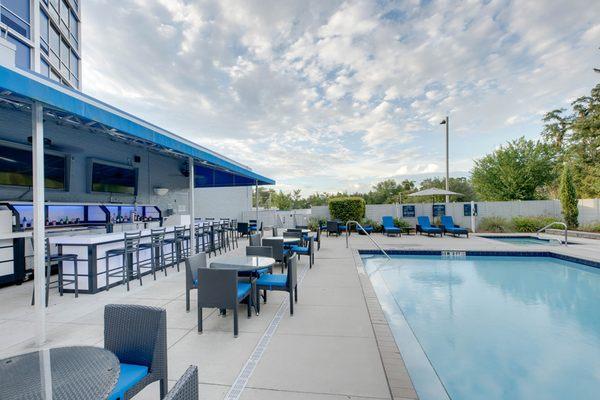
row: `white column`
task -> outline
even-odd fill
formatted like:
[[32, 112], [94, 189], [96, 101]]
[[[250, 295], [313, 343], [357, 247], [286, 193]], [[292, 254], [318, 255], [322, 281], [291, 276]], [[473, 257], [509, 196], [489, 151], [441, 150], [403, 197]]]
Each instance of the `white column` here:
[[46, 315], [45, 292], [45, 220], [44, 205], [45, 201], [44, 184], [44, 155], [43, 106], [38, 102], [34, 101], [32, 104], [32, 119], [33, 191], [33, 240], [34, 252], [33, 257], [34, 271], [36, 327], [36, 338], [37, 344], [40, 348], [46, 341]]
[[470, 219], [471, 225], [471, 230], [474, 234], [476, 230], [475, 211], [475, 205], [474, 201], [471, 201], [471, 215]]
[[33, 43], [33, 63], [32, 67], [35, 72], [40, 73], [41, 71], [41, 60], [40, 53], [41, 55], [40, 32], [40, 0], [34, 0], [31, 2], [32, 6], [32, 18], [31, 35]]
[[189, 167], [189, 198], [190, 221], [191, 219], [190, 228], [190, 244], [191, 254], [196, 254], [196, 241], [195, 218], [195, 178], [194, 161], [193, 157], [189, 157], [188, 161]]
[[255, 207], [256, 215], [257, 229], [258, 231], [259, 208], [259, 204], [258, 206], [259, 199], [258, 186], [258, 182], [256, 179], [255, 184], [255, 191], [256, 189], [255, 196]]
[[[446, 151], [446, 166], [445, 187], [446, 191], [449, 191], [449, 118], [450, 117], [446, 116], [445, 122], [446, 133], [445, 131]], [[447, 194], [445, 197], [445, 203], [448, 204], [449, 202], [449, 197]]]

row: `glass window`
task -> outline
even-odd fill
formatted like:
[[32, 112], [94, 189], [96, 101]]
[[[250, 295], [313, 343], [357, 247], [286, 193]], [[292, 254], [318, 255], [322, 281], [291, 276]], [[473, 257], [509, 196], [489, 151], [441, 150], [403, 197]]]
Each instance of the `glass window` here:
[[49, 10], [52, 17], [57, 21], [58, 21], [59, 17], [58, 11], [59, 9], [59, 0], [49, 0]]
[[60, 36], [57, 30], [52, 25], [49, 31], [49, 35], [50, 57], [50, 62], [54, 65], [58, 66], [60, 50]]
[[70, 56], [70, 49], [67, 43], [63, 40], [61, 40], [60, 54], [61, 64], [61, 72], [65, 73], [68, 77], [69, 60]]
[[76, 42], [78, 41], [78, 23], [74, 13], [72, 11], [70, 14], [70, 34], [73, 41]]
[[61, 0], [60, 9], [60, 14], [61, 22], [64, 26], [68, 28], [69, 20], [69, 16], [70, 14], [68, 5], [66, 4], [64, 0]]
[[41, 69], [40, 73], [45, 76], [48, 77], [49, 75], [50, 68], [48, 63], [44, 60], [42, 58], [41, 63]]
[[30, 17], [29, 0], [1, 0], [1, 16], [0, 20], [5, 24], [20, 34], [30, 39]]
[[7, 37], [10, 42], [16, 45], [16, 52], [15, 65], [20, 68], [29, 70], [31, 67], [30, 63], [31, 51], [30, 47], [13, 36], [9, 34]]
[[54, 72], [54, 70], [50, 70], [50, 78], [55, 81], [60, 82], [60, 78], [59, 75]]
[[70, 70], [73, 77], [73, 78], [77, 79], [78, 77], [78, 70], [79, 60], [76, 54], [72, 51], [71, 50], [70, 65]]
[[48, 54], [49, 32], [49, 20], [47, 15], [42, 11], [40, 13], [40, 33], [42, 51], [43, 49], [47, 55]]

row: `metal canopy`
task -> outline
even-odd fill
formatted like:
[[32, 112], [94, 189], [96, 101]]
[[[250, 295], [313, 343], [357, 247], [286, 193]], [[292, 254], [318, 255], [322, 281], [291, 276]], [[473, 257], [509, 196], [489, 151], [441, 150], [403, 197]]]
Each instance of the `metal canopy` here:
[[68, 124], [80, 129], [107, 134], [113, 139], [148, 148], [159, 153], [186, 160], [192, 157], [195, 163], [195, 187], [215, 187], [265, 185], [275, 184], [275, 181], [254, 172], [248, 167], [116, 108], [82, 93], [61, 85], [39, 74], [5, 66], [0, 65], [0, 101], [5, 105], [20, 110], [30, 112], [32, 101], [38, 101], [44, 104], [44, 118], [53, 119], [64, 124]]

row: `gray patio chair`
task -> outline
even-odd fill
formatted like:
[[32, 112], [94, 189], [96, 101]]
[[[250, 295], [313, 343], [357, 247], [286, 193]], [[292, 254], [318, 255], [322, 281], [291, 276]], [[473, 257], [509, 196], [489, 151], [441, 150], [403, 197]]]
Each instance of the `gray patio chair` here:
[[338, 236], [340, 235], [340, 233], [339, 222], [335, 221], [327, 221], [327, 232], [328, 232], [327, 236], [334, 234]]
[[252, 246], [261, 246], [261, 234], [259, 233], [255, 233], [257, 234], [251, 234], [249, 237], [249, 245]]
[[122, 304], [110, 304], [105, 306], [104, 317], [104, 347], [116, 355], [120, 362], [120, 374], [117, 384], [108, 399], [113, 400], [119, 399], [124, 400], [130, 399], [148, 385], [156, 381], [160, 381], [160, 399], [165, 396], [168, 388], [167, 379], [167, 350], [166, 327], [166, 310], [161, 308], [140, 305]]
[[198, 268], [207, 268], [207, 256], [205, 252], [201, 252], [185, 260], [186, 274], [186, 311], [190, 312], [190, 291], [198, 288]]
[[272, 227], [272, 236], [274, 237], [279, 236], [278, 232], [278, 228], [276, 227]]
[[267, 246], [272, 248], [272, 257], [277, 261], [275, 262], [281, 263], [282, 269], [282, 273], [284, 272], [285, 264], [287, 260], [291, 253], [290, 250], [285, 248], [283, 240], [279, 239], [265, 238], [263, 241], [263, 247], [267, 247]]
[[163, 400], [198, 400], [199, 396], [198, 389], [198, 367], [191, 365], [176, 383], [174, 387], [169, 391], [167, 395]]
[[[256, 289], [257, 299], [259, 299], [259, 291], [262, 290], [266, 291], [270, 290], [275, 291], [285, 291], [289, 293], [290, 313], [292, 316], [294, 311], [293, 308], [295, 301], [296, 303], [298, 298], [297, 279], [297, 261], [295, 257], [291, 257], [288, 261], [288, 265], [287, 274], [266, 274], [257, 279], [255, 283]], [[260, 312], [260, 301], [257, 301], [257, 312]], [[266, 304], [266, 295], [264, 300]]]
[[314, 262], [314, 238], [309, 236], [306, 246], [293, 246], [290, 248], [291, 252], [298, 255], [298, 260], [302, 254], [303, 255], [309, 256], [309, 266], [311, 269]]
[[247, 315], [250, 319], [254, 294], [253, 283], [238, 281], [238, 271], [234, 269], [202, 268], [198, 270], [198, 287], [197, 291], [198, 297], [198, 332], [202, 332], [203, 328], [202, 321], [202, 308], [210, 308], [229, 309], [233, 311], [234, 331], [234, 337], [238, 337], [238, 315], [237, 306], [242, 300], [247, 299]]

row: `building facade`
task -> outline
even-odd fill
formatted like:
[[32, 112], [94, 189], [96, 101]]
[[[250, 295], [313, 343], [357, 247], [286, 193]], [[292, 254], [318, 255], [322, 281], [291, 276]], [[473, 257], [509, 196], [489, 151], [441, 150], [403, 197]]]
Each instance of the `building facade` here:
[[[39, 61], [39, 73], [64, 85], [81, 90], [81, 37], [80, 0], [0, 0], [0, 34], [16, 47], [15, 65], [22, 69], [36, 71], [36, 62]], [[35, 33], [36, 27], [35, 20], [37, 12], [39, 16], [39, 32]]]

